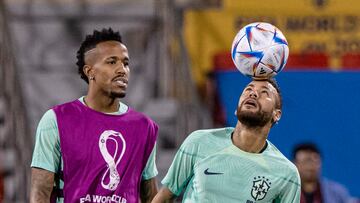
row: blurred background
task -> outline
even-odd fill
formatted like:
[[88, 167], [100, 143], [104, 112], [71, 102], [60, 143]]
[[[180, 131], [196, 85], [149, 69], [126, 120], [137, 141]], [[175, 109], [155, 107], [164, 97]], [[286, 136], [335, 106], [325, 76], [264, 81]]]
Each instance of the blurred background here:
[[281, 87], [284, 100], [282, 120], [271, 131], [269, 139], [290, 159], [292, 147], [300, 141], [312, 141], [318, 145], [323, 155], [323, 175], [339, 182], [348, 188], [352, 196], [360, 197], [359, 181], [360, 161], [358, 154], [360, 143], [360, 35], [360, 3], [356, 0], [301, 0], [289, 2], [285, 0], [252, 1], [238, 0], [0, 0], [0, 202], [11, 203], [22, 203], [28, 201], [30, 181], [30, 165], [37, 123], [45, 111], [55, 105], [76, 99], [86, 94], [86, 84], [77, 73], [76, 52], [85, 35], [96, 29], [112, 27], [123, 35], [123, 41], [127, 45], [131, 59], [131, 77], [127, 96], [124, 102], [154, 119], [160, 125], [157, 159], [160, 181], [164, 176], [178, 147], [189, 133], [197, 129], [230, 126], [235, 126], [236, 120], [234, 113], [240, 93], [249, 80], [238, 72], [231, 61], [230, 52], [232, 40], [239, 29], [248, 23], [262, 21], [274, 24], [283, 32], [289, 42], [290, 54], [286, 69], [276, 77]]

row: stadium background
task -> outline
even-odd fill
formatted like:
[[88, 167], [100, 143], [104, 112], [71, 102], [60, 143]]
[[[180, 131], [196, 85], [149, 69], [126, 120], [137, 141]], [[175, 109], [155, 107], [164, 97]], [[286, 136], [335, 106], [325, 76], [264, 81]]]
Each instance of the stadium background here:
[[[53, 105], [78, 98], [86, 93], [86, 85], [76, 73], [75, 54], [84, 35], [92, 30], [110, 26], [121, 31], [131, 56], [131, 76], [129, 90], [125, 102], [137, 109], [146, 113], [159, 123], [160, 131], [158, 156], [159, 180], [164, 176], [176, 150], [188, 133], [196, 129], [235, 124], [234, 110], [241, 90], [249, 80], [235, 70], [229, 55], [232, 40], [238, 30], [247, 23], [258, 21], [270, 22], [279, 27], [288, 39], [291, 55], [285, 71], [276, 77], [283, 91], [284, 103], [283, 116], [279, 124], [271, 130], [270, 139], [290, 159], [292, 146], [299, 141], [313, 141], [319, 145], [324, 156], [323, 175], [340, 182], [346, 186], [354, 197], [360, 197], [358, 170], [360, 172], [360, 161], [357, 155], [357, 148], [360, 143], [359, 117], [360, 90], [360, 3], [355, 0], [305, 0], [289, 2], [285, 0], [252, 1], [238, 0], [93, 0], [0, 0], [0, 171], [4, 181], [3, 203], [26, 202], [29, 194], [30, 164], [36, 126], [42, 114]], [[2, 193], [0, 177], [0, 198]]]

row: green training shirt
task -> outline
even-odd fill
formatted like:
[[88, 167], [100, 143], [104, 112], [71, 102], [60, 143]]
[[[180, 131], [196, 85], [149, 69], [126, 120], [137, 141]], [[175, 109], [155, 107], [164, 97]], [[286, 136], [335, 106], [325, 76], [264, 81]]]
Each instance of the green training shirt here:
[[[58, 129], [56, 116], [53, 110], [51, 109], [44, 114], [39, 123], [37, 128], [35, 145], [32, 160], [31, 167], [41, 168], [52, 172], [57, 173], [60, 171], [60, 166], [63, 167], [63, 163], [61, 155], [60, 143], [60, 139]], [[157, 168], [155, 163], [156, 151], [156, 144], [148, 160], [145, 168], [142, 174], [142, 179], [147, 180], [154, 177], [158, 174]], [[127, 112], [128, 108], [126, 104], [120, 102], [120, 107], [118, 111], [110, 114], [116, 114], [120, 115]], [[60, 179], [59, 186], [62, 189], [64, 184]], [[84, 96], [78, 99], [85, 105], [83, 100]], [[57, 202], [63, 202], [63, 198], [59, 198], [61, 199]]]
[[184, 142], [176, 154], [168, 172], [162, 182], [174, 194], [178, 196], [185, 190], [183, 201], [184, 203], [196, 202], [207, 203], [205, 202], [248, 203], [300, 203], [300, 178], [297, 170], [294, 164], [287, 159], [274, 145], [267, 141], [268, 145], [262, 153], [249, 153], [241, 150], [232, 143], [231, 136], [235, 128], [223, 128], [221, 129], [201, 130], [193, 132]]

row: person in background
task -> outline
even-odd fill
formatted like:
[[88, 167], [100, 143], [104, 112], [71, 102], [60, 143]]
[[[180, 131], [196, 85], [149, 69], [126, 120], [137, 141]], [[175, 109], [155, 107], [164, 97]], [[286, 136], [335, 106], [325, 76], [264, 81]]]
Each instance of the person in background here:
[[321, 177], [321, 166], [322, 162], [321, 158], [321, 154], [318, 148], [315, 144], [310, 142], [300, 143], [295, 146], [293, 150], [293, 160], [299, 171], [301, 180], [301, 199], [300, 203], [347, 203], [351, 202], [351, 199], [347, 190], [347, 189], [338, 183], [329, 180]]

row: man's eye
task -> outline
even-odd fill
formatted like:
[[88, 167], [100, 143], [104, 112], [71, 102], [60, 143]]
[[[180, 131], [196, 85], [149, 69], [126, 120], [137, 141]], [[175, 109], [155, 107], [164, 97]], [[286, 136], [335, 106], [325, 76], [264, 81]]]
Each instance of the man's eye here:
[[123, 62], [124, 67], [125, 66], [129, 66], [129, 62]]
[[116, 62], [114, 59], [113, 61], [109, 61], [106, 63], [111, 64], [113, 64], [111, 65], [116, 64]]

